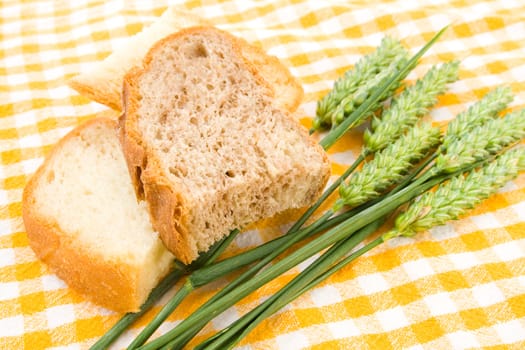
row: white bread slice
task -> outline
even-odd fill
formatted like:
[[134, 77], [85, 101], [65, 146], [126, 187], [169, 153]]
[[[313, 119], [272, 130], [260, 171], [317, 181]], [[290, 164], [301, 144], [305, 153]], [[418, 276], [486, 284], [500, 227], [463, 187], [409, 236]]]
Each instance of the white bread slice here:
[[272, 90], [260, 75], [258, 69], [243, 56], [238, 40], [229, 34], [212, 27], [195, 27], [183, 30], [157, 43], [143, 60], [143, 67], [131, 70], [125, 77], [124, 88], [125, 112], [121, 119], [121, 140], [138, 196], [147, 200], [153, 224], [167, 247], [184, 263], [189, 263], [232, 229], [291, 208], [303, 207], [311, 203], [325, 186], [330, 173], [329, 161], [324, 151], [308, 134], [305, 128], [286, 110], [277, 105]]
[[[209, 25], [209, 23], [191, 12], [182, 10], [175, 7], [167, 8], [159, 19], [135, 35], [129, 38], [126, 43], [103, 60], [95, 64], [88, 70], [74, 77], [68, 82], [70, 86], [81, 94], [95, 101], [108, 106], [118, 111], [122, 111], [122, 84], [125, 73], [134, 66], [139, 65], [146, 54], [155, 42], [183, 28], [199, 25]], [[293, 77], [288, 69], [275, 57], [267, 55], [263, 50], [248, 43], [242, 39], [238, 39], [244, 56], [254, 64], [263, 76], [272, 86], [276, 93], [278, 104], [292, 111], [296, 110], [304, 95], [301, 84]]]
[[96, 118], [74, 129], [57, 144], [27, 185], [23, 195], [23, 217], [30, 245], [38, 257], [42, 260], [61, 278], [70, 286], [96, 303], [119, 312], [137, 311], [152, 289], [169, 270], [174, 257], [166, 249], [151, 225], [145, 202], [137, 202], [120, 145], [114, 119]]

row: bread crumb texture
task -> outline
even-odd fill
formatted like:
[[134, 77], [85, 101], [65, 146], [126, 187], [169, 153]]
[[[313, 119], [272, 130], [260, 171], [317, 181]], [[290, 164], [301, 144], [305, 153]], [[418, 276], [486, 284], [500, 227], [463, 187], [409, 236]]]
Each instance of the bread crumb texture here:
[[34, 177], [24, 199], [26, 225], [31, 244], [36, 253], [69, 284], [95, 301], [107, 307], [121, 311], [136, 311], [145, 300], [150, 291], [167, 272], [173, 257], [165, 248], [152, 227], [145, 203], [137, 201], [117, 135], [115, 121], [98, 119], [80, 127], [73, 131], [60, 142]]
[[190, 261], [231, 230], [290, 208], [297, 208], [310, 204], [323, 188], [329, 175], [329, 164], [325, 153], [308, 135], [306, 131], [286, 109], [279, 108], [271, 86], [262, 79], [253, 65], [244, 59], [234, 38], [228, 34], [212, 28], [193, 28], [170, 37], [154, 47], [147, 57], [143, 71], [131, 77], [132, 100], [138, 104], [130, 109], [131, 119], [127, 114], [126, 128], [137, 129], [141, 139], [139, 143], [146, 149], [148, 173], [152, 173], [153, 164], [159, 166], [158, 176], [142, 176], [146, 193], [151, 182], [167, 181], [186, 206], [187, 214], [174, 209], [171, 227], [153, 218], [167, 246], [177, 253], [170, 236], [172, 227], [188, 243]]

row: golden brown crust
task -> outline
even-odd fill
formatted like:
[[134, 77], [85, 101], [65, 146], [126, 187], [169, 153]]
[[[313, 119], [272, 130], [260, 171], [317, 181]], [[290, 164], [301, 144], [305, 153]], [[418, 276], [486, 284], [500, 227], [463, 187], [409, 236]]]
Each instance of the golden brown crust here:
[[[124, 112], [120, 120], [120, 139], [137, 197], [147, 201], [153, 227], [158, 232], [161, 239], [167, 248], [183, 263], [189, 263], [195, 258], [189, 254], [190, 248], [187, 234], [182, 228], [188, 217], [188, 213], [182, 199], [182, 194], [177, 192], [169, 185], [161, 168], [155, 160], [155, 156], [148, 151], [147, 146], [143, 144], [137, 125], [136, 111], [141, 98], [139, 89], [136, 83], [143, 72], [146, 68], [142, 69], [136, 67], [127, 73], [124, 79]], [[145, 67], [150, 61], [151, 51], [144, 59]], [[159, 47], [166, 38], [157, 43], [152, 49]]]
[[121, 87], [112, 86], [109, 82], [97, 81], [96, 84], [91, 83], [82, 75], [78, 75], [68, 80], [67, 84], [81, 95], [101, 104], [105, 105], [117, 111], [121, 111], [122, 109], [121, 101], [122, 97], [120, 93]]
[[[187, 206], [184, 202], [185, 195], [168, 181], [154, 153], [142, 139], [138, 125], [137, 112], [141, 98], [137, 83], [143, 73], [147, 72], [154, 55], [168, 42], [182, 36], [195, 32], [210, 31], [221, 35], [229, 39], [237, 56], [244, 61], [245, 68], [249, 70], [261, 86], [265, 86], [273, 92], [271, 85], [263, 78], [254, 64], [242, 54], [242, 41], [228, 33], [212, 27], [199, 26], [184, 29], [161, 40], [155, 44], [144, 58], [142, 67], [131, 70], [124, 78], [124, 112], [121, 122], [121, 138], [125, 156], [129, 164], [130, 172], [138, 194], [144, 193], [149, 206], [153, 226], [159, 233], [166, 247], [180, 260], [184, 263], [189, 263], [197, 257], [190, 249], [189, 237], [184, 228], [190, 219], [190, 213], [186, 210]], [[322, 180], [323, 186], [319, 186], [319, 192], [328, 180], [330, 174], [328, 157], [316, 142], [308, 136], [306, 129], [301, 129], [304, 138], [310, 143], [313, 148], [317, 147], [323, 155], [327, 170], [326, 174]], [[292, 115], [286, 113], [291, 122], [297, 124], [297, 120]]]
[[282, 62], [277, 57], [269, 55], [265, 52], [261, 48], [251, 44], [241, 38], [234, 38], [239, 42], [239, 46], [244, 57], [254, 65], [261, 76], [270, 83], [274, 90], [278, 86], [286, 86], [288, 91], [281, 89], [276, 96], [277, 100], [277, 104], [281, 107], [293, 112], [297, 110], [303, 99], [304, 95], [304, 90], [298, 79], [293, 76], [288, 68], [284, 66]]
[[[82, 73], [69, 80], [68, 85], [82, 95], [118, 111], [122, 111], [122, 79], [126, 71], [132, 68], [138, 61], [143, 59], [142, 54], [148, 47], [144, 45], [151, 45], [162, 37], [167, 35], [168, 31], [174, 32], [181, 29], [192, 26], [211, 26], [212, 24], [190, 12], [173, 7], [167, 9], [155, 23], [130, 39], [130, 45], [135, 44], [141, 46], [140, 55], [136, 52], [126, 52], [129, 48], [118, 50], [101, 62], [94, 66], [94, 70]], [[301, 84], [282, 63], [278, 58], [269, 55], [260, 48], [253, 45], [242, 39], [236, 38], [244, 56], [255, 65], [264, 78], [279, 92], [278, 102], [280, 106], [292, 111], [296, 110], [301, 102], [304, 94]]]
[[137, 268], [124, 261], [110, 261], [87, 248], [71, 238], [67, 233], [62, 231], [58, 224], [40, 216], [35, 207], [34, 193], [39, 180], [43, 176], [46, 167], [59, 149], [71, 138], [77, 137], [81, 131], [95, 123], [105, 123], [112, 127], [116, 126], [116, 121], [104, 118], [95, 118], [74, 129], [58, 142], [44, 162], [32, 177], [24, 189], [22, 203], [22, 209], [23, 219], [30, 245], [36, 255], [72, 288], [96, 303], [119, 312], [126, 312], [137, 311], [140, 306], [142, 296], [137, 295], [138, 276], [136, 272]]

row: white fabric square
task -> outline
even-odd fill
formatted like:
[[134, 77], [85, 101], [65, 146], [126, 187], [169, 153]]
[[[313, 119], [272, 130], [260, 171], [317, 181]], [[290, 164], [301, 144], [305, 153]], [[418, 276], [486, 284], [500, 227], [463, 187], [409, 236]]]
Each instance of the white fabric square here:
[[424, 259], [413, 261], [409, 261], [402, 264], [403, 268], [407, 274], [412, 280], [416, 280], [425, 277], [433, 275], [435, 273], [428, 261]]
[[258, 231], [252, 230], [251, 231], [245, 232], [236, 236], [234, 241], [236, 245], [240, 248], [246, 248], [256, 246], [261, 244], [264, 243]]
[[15, 264], [15, 257], [14, 250], [9, 248], [5, 248], [7, 249], [0, 249], [0, 267], [10, 266]]
[[66, 288], [66, 284], [60, 279], [55, 275], [45, 275], [41, 277], [41, 279], [44, 292], [45, 291], [49, 291], [61, 289]]
[[315, 261], [320, 256], [319, 254], [315, 254], [297, 265], [297, 269], [300, 271], [302, 271], [305, 269]]
[[239, 318], [240, 316], [237, 311], [235, 307], [231, 307], [225, 311], [212, 320], [213, 325], [217, 329], [221, 329], [226, 327]]
[[356, 157], [352, 151], [348, 150], [343, 152], [334, 153], [329, 156], [331, 161], [340, 164], [345, 165], [349, 165], [353, 163], [355, 161]]
[[17, 316], [1, 319], [0, 320], [0, 337], [19, 336], [24, 333], [24, 321], [23, 316], [19, 315]]
[[21, 138], [20, 137], [18, 141], [21, 148], [26, 148], [37, 147], [42, 145], [42, 141], [40, 135], [41, 134], [32, 134], [34, 135], [29, 135]]
[[380, 273], [374, 273], [357, 277], [358, 282], [366, 294], [370, 294], [382, 291], [388, 290], [390, 287], [383, 277]]
[[479, 263], [474, 254], [470, 252], [464, 252], [466, 253], [449, 254], [448, 257], [454, 264], [456, 268], [461, 270], [463, 269], [467, 269], [477, 265]]
[[525, 340], [525, 329], [518, 320], [514, 320], [508, 322], [496, 324], [494, 327], [504, 343], [513, 343]]
[[49, 328], [55, 328], [64, 324], [71, 323], [75, 321], [75, 313], [73, 305], [69, 304], [57, 306], [47, 308], [46, 313]]
[[[3, 236], [12, 234], [10, 220], [0, 220], [0, 236]], [[1, 191], [0, 189], [0, 204], [3, 204], [7, 202], [7, 191]]]
[[452, 224], [448, 223], [447, 224], [436, 226], [428, 230], [432, 234], [432, 239], [436, 241], [446, 240], [457, 237], [458, 233], [453, 228]]
[[457, 308], [456, 306], [447, 293], [436, 293], [438, 294], [429, 295], [424, 298], [424, 300], [433, 316], [437, 316], [457, 312]]
[[519, 245], [519, 241], [512, 241], [508, 242], [491, 247], [502, 261], [509, 261], [521, 258], [525, 255], [525, 253]]
[[485, 213], [487, 214], [482, 214], [474, 216], [471, 217], [472, 221], [481, 229], [489, 229], [496, 228], [500, 227], [500, 224], [495, 216], [491, 213]]
[[276, 341], [280, 349], [300, 349], [311, 345], [306, 336], [300, 331], [296, 331], [289, 333], [280, 335], [276, 337]]
[[525, 220], [525, 202], [521, 202], [513, 205], [511, 207], [518, 216], [520, 220]]
[[330, 323], [327, 326], [331, 333], [334, 339], [340, 339], [359, 335], [361, 332], [357, 327], [352, 319], [349, 319]]
[[338, 289], [333, 286], [328, 285], [322, 287], [313, 289], [310, 293], [311, 297], [313, 301], [316, 306], [320, 307], [337, 303], [342, 301], [342, 299]]
[[70, 344], [66, 346], [60, 346], [48, 348], [48, 350], [74, 350], [81, 349], [81, 348], [80, 344], [76, 343], [74, 344]]
[[451, 343], [453, 349], [479, 348], [480, 344], [479, 343], [473, 334], [465, 331], [459, 331], [452, 333], [448, 334], [447, 337]]
[[18, 282], [7, 282], [3, 283], [0, 283], [0, 300], [8, 300], [13, 299], [19, 297], [19, 293]]
[[375, 315], [379, 321], [382, 327], [385, 331], [389, 331], [400, 328], [405, 327], [409, 325], [409, 323], [402, 308], [398, 306], [394, 308], [383, 311], [376, 312]]
[[489, 284], [480, 285], [472, 287], [471, 290], [474, 297], [478, 303], [481, 307], [485, 307], [505, 300], [505, 297], [495, 283], [487, 283]]

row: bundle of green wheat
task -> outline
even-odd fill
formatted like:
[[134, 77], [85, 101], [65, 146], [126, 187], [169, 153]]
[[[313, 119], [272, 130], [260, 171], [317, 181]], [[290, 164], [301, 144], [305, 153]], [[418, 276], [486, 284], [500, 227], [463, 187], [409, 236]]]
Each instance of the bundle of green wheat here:
[[[396, 94], [406, 76], [415, 66], [418, 60], [443, 33], [443, 29], [411, 59], [398, 41], [388, 38], [384, 39], [376, 51], [365, 57], [334, 84], [334, 88], [319, 103], [312, 130], [332, 127], [320, 143], [327, 150], [351, 128], [372, 117], [369, 128], [364, 133], [364, 145], [358, 158], [322, 195], [283, 236], [235, 256], [216, 262], [217, 258], [237, 234], [236, 230], [190, 266], [179, 266], [154, 291], [140, 313], [125, 315], [92, 349], [104, 349], [170, 288], [183, 273], [188, 273], [182, 287], [130, 345], [129, 349], [180, 349], [198, 333], [209, 321], [244, 297], [312, 256], [318, 256], [316, 260], [274, 295], [225, 329], [198, 345], [199, 349], [230, 349], [264, 319], [363, 254], [386, 241], [399, 236], [412, 236], [418, 232], [454, 219], [476, 205], [525, 169], [525, 148], [512, 147], [525, 137], [525, 111], [512, 112], [503, 117], [497, 116], [513, 99], [509, 88], [495, 89], [450, 122], [444, 135], [440, 130], [420, 120], [437, 101], [437, 96], [445, 92], [448, 84], [458, 80], [459, 62], [449, 62], [431, 69], [413, 85]], [[187, 318], [165, 334], [150, 342], [145, 342], [191, 291], [251, 263], [252, 265]], [[355, 251], [351, 251], [379, 228], [386, 217], [398, 212], [394, 228]], [[304, 226], [305, 222], [337, 188], [340, 194], [333, 206], [310, 225]], [[281, 255], [301, 240], [316, 235], [313, 239], [287, 255]], [[358, 165], [370, 157], [358, 172]], [[262, 271], [271, 262], [275, 263]]]

